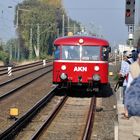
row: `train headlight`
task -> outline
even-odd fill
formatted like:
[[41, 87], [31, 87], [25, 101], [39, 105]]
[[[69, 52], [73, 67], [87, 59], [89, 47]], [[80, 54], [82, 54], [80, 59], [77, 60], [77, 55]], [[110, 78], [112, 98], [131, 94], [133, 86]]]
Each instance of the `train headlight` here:
[[62, 65], [61, 68], [61, 70], [66, 70], [66, 65]]
[[64, 73], [63, 72], [60, 76], [61, 80], [66, 80], [67, 79], [67, 75]]
[[94, 75], [93, 76], [93, 80], [95, 81], [99, 81], [100, 79], [100, 75], [96, 74]]
[[95, 66], [94, 69], [95, 71], [99, 71], [100, 67], [99, 69], [99, 66]]
[[81, 37], [81, 39], [79, 39], [79, 43], [81, 44], [85, 42], [84, 41]]

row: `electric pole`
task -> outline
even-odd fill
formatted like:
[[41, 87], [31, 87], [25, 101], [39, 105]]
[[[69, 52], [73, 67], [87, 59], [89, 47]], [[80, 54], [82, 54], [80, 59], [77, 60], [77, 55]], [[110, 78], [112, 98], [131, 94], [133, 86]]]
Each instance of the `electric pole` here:
[[64, 13], [62, 16], [62, 36], [64, 36], [64, 29], [65, 27], [64, 22], [65, 24], [64, 17]]
[[[37, 50], [40, 51], [39, 47], [40, 47], [40, 26], [39, 23], [37, 24]], [[39, 52], [38, 52], [39, 53]], [[38, 55], [39, 55], [39, 54]]]
[[32, 35], [33, 37], [32, 30], [32, 26], [30, 29], [30, 44], [29, 48], [30, 46], [29, 51], [29, 59], [32, 59]]

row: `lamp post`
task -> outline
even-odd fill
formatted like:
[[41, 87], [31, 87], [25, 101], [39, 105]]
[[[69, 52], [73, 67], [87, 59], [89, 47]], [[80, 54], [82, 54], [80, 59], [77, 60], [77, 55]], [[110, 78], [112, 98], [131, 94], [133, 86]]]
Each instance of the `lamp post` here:
[[64, 13], [62, 16], [62, 36], [64, 36], [65, 23], [64, 19], [65, 21]]
[[[13, 55], [12, 57], [13, 51], [12, 44], [10, 44], [9, 48], [10, 46], [9, 51], [10, 56], [9, 60], [11, 61], [13, 57]], [[10, 9], [14, 8], [12, 6], [8, 6], [9, 10]]]
[[[28, 12], [32, 10], [24, 9], [17, 7], [16, 14], [16, 28], [18, 38], [19, 36], [18, 31], [19, 27], [19, 11], [24, 11]], [[18, 43], [17, 47], [18, 45], [17, 58], [18, 62], [20, 59], [20, 45], [19, 38], [17, 39]], [[32, 44], [31, 41], [30, 44]], [[31, 47], [31, 46], [30, 45], [30, 47]], [[31, 49], [30, 48], [30, 50], [31, 50]], [[31, 56], [31, 55], [30, 54], [30, 56]]]
[[32, 11], [28, 9], [24, 9], [17, 7], [16, 14], [16, 28], [18, 28], [19, 24], [19, 11], [24, 11], [28, 12]]

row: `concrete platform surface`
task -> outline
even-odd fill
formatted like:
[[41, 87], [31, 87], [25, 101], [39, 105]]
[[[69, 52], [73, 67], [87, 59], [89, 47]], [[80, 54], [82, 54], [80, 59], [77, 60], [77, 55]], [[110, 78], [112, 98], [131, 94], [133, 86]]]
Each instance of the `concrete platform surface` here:
[[116, 92], [117, 106], [118, 120], [117, 124], [118, 122], [117, 126], [118, 128], [117, 133], [114, 134], [118, 136], [115, 136], [115, 140], [140, 140], [140, 117], [136, 117], [136, 116], [131, 117], [127, 120], [128, 119], [123, 119], [123, 117], [121, 113], [125, 112], [124, 111], [124, 105], [122, 103], [122, 89], [119, 89], [117, 93]]

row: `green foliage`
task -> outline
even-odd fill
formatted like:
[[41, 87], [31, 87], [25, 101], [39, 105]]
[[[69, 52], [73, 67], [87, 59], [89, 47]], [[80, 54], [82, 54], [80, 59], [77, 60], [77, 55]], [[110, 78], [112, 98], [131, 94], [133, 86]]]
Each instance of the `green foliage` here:
[[115, 73], [113, 80], [118, 81], [119, 78], [118, 73]]
[[1, 47], [0, 45], [0, 51], [4, 50], [3, 49], [2, 45]]
[[6, 66], [9, 62], [9, 54], [6, 52], [0, 50], [0, 60], [4, 62], [4, 63]]
[[[24, 0], [22, 3], [17, 6], [18, 12], [18, 27], [17, 31], [19, 36], [21, 49], [20, 47], [20, 49], [23, 57], [25, 57], [29, 58], [29, 56], [33, 56], [31, 57], [34, 58], [38, 57], [36, 51], [37, 49], [39, 52], [39, 57], [41, 58], [48, 55], [52, 55], [53, 47], [53, 42], [55, 38], [59, 35], [60, 37], [62, 34], [62, 15], [65, 15], [65, 28], [67, 25], [68, 18], [61, 4], [61, 0]], [[73, 26], [80, 27], [80, 24], [70, 19], [70, 26]], [[65, 29], [65, 34], [67, 34], [68, 29], [66, 28]], [[72, 31], [73, 32], [74, 32], [74, 27]], [[76, 31], [79, 29], [77, 28], [75, 30]], [[17, 18], [16, 16], [15, 20], [15, 22]], [[36, 50], [34, 46], [36, 46]]]
[[0, 60], [3, 61], [5, 65], [7, 65], [9, 61], [9, 56], [8, 52], [7, 52], [3, 50], [3, 46], [1, 44], [0, 49]]
[[14, 60], [18, 59], [17, 58], [18, 52], [18, 40], [16, 39], [10, 39], [6, 44], [5, 49], [6, 47], [6, 49], [9, 53], [11, 55], [11, 59]]

